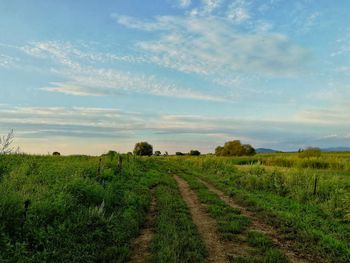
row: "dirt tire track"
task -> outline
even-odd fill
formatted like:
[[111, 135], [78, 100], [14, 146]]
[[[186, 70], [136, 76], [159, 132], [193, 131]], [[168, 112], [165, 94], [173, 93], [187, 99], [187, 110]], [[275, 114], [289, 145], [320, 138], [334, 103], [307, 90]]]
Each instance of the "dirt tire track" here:
[[[311, 258], [307, 255], [302, 255], [291, 248], [291, 244], [287, 241], [280, 238], [277, 232], [273, 227], [261, 222], [255, 215], [254, 213], [248, 210], [244, 207], [240, 205], [227, 195], [223, 192], [210, 183], [209, 183], [199, 178], [197, 179], [202, 183], [211, 191], [216, 194], [225, 202], [233, 208], [240, 210], [241, 214], [245, 216], [250, 219], [251, 223], [251, 228], [259, 231], [264, 233], [269, 236], [273, 241], [282, 251], [287, 257], [290, 262], [294, 263], [315, 262], [315, 260]], [[316, 262], [327, 262], [320, 258]]]
[[197, 196], [194, 192], [189, 186], [186, 181], [181, 178], [177, 176], [174, 176], [175, 180], [176, 180], [182, 197], [189, 208], [194, 223], [197, 227], [198, 231], [206, 245], [208, 251], [208, 255], [207, 262], [211, 262], [220, 263], [228, 262], [225, 251], [224, 246], [218, 235], [216, 221], [204, 212], [201, 208], [201, 204]]
[[145, 222], [139, 235], [132, 243], [131, 248], [131, 257], [129, 262], [134, 263], [145, 263], [148, 259], [151, 254], [150, 249], [151, 244], [154, 234], [154, 230], [156, 219], [156, 209], [157, 203], [154, 188], [151, 191], [151, 201], [148, 213], [146, 217]]

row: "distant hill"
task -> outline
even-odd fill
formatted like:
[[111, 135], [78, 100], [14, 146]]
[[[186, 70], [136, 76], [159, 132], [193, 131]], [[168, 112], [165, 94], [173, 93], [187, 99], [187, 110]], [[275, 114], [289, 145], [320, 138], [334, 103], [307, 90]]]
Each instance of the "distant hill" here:
[[[327, 148], [321, 148], [321, 151], [324, 152], [350, 152], [350, 147], [331, 147]], [[256, 151], [258, 153], [271, 153], [282, 152], [277, 150], [266, 148], [257, 148]], [[291, 152], [295, 152], [297, 151], [293, 151]], [[287, 152], [289, 152], [288, 150]]]
[[256, 151], [258, 153], [274, 153], [279, 151], [271, 149], [265, 148], [257, 148]]
[[350, 151], [350, 147], [330, 147], [328, 148], [322, 148], [321, 151], [326, 152], [343, 152]]

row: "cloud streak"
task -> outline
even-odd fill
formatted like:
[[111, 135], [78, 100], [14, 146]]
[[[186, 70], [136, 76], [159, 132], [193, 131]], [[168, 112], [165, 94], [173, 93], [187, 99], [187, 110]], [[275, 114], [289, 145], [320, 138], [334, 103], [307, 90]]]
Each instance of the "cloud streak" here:
[[292, 42], [287, 36], [278, 33], [262, 32], [252, 32], [244, 33], [227, 19], [216, 16], [208, 16], [204, 17], [192, 16], [179, 17], [171, 16], [162, 16], [150, 21], [144, 21], [136, 18], [123, 16], [114, 16], [117, 22], [128, 28], [156, 32], [156, 37], [152, 40], [139, 41], [135, 46], [147, 54], [149, 60], [156, 64], [182, 72], [206, 75], [220, 75], [236, 73], [256, 73], [264, 75], [292, 75], [298, 72], [309, 59], [308, 51]]
[[[134, 142], [140, 138], [157, 141], [167, 140], [182, 143], [188, 140], [188, 147], [198, 147], [204, 149], [213, 148], [224, 141], [235, 139], [241, 139], [257, 146], [272, 147], [285, 150], [289, 150], [314, 144], [320, 145], [335, 141], [344, 143], [348, 140], [349, 126], [343, 121], [350, 116], [345, 115], [330, 122], [325, 122], [317, 118], [322, 114], [332, 117], [339, 116], [337, 111], [319, 111], [318, 114], [303, 113], [305, 117], [289, 121], [278, 119], [246, 119], [230, 117], [224, 117], [201, 115], [179, 115], [162, 113], [150, 114], [131, 112], [110, 108], [62, 107], [11, 107], [1, 104], [0, 109], [1, 117], [0, 126], [7, 129], [14, 128], [20, 140], [32, 138], [35, 142], [39, 137], [54, 140], [65, 138], [69, 141], [75, 138], [85, 138], [98, 139], [115, 138]], [[315, 119], [312, 123], [309, 118]]]
[[[110, 66], [102, 66], [107, 62], [115, 60], [125, 61], [129, 63], [136, 63], [134, 62], [147, 63], [144, 59], [136, 59], [131, 57], [125, 56], [120, 57], [115, 55], [89, 52], [85, 52], [75, 47], [69, 43], [55, 42], [36, 42], [21, 48], [26, 54], [41, 59], [49, 59], [55, 63], [52, 72], [67, 79], [61, 82], [53, 82], [49, 85], [42, 88], [42, 90], [61, 93], [78, 96], [101, 96], [126, 94], [131, 92], [159, 96], [202, 100], [223, 101], [224, 97], [203, 93], [193, 88], [187, 87], [181, 87], [166, 79], [160, 78], [155, 75], [149, 74], [148, 75], [118, 70]], [[98, 65], [95, 63], [103, 63]]]

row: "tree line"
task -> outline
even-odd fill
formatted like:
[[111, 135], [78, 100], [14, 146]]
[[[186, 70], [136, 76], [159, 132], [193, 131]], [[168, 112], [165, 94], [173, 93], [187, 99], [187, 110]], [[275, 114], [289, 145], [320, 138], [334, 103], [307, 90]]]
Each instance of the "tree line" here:
[[[227, 142], [222, 146], [218, 146], [215, 150], [215, 156], [249, 156], [257, 154], [255, 150], [250, 144], [243, 144], [238, 140], [235, 140]], [[147, 142], [140, 142], [135, 145], [133, 153], [140, 156], [149, 156], [153, 155], [153, 146]], [[187, 155], [194, 156], [198, 156], [202, 154], [197, 150], [192, 150], [188, 153], [176, 152], [175, 155], [179, 156]], [[156, 150], [154, 153], [155, 156], [160, 156], [161, 152]], [[169, 155], [166, 151], [164, 155]]]

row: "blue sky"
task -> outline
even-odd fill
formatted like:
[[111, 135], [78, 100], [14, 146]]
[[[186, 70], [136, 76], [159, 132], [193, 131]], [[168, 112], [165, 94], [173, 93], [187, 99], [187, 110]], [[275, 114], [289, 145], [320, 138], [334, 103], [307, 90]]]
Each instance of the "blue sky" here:
[[350, 1], [282, 0], [171, 0], [57, 1], [36, 0], [30, 1], [2, 0], [0, 4], [0, 135], [11, 129], [15, 130], [17, 144], [26, 152], [44, 153], [58, 151], [67, 154], [76, 153], [99, 154], [108, 150], [129, 151], [137, 141], [149, 141], [156, 150], [173, 152], [194, 149], [207, 152], [229, 140], [238, 139], [253, 146], [289, 150], [310, 146], [350, 146], [350, 21], [348, 17]]

